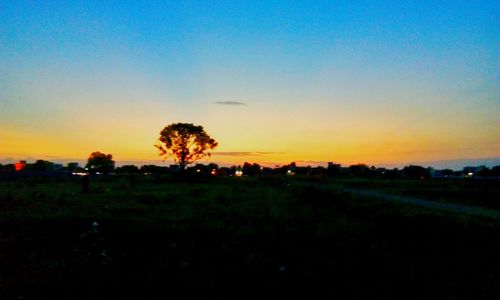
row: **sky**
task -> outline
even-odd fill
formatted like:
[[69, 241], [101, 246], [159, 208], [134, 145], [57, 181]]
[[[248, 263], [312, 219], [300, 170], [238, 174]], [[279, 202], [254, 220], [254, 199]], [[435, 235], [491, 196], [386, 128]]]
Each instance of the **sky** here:
[[348, 165], [356, 163], [402, 165], [412, 162], [500, 158], [500, 87], [499, 83], [500, 1], [143, 1], [42, 1], [2, 0], [0, 4], [0, 162], [22, 159], [85, 160], [94, 151], [110, 153], [119, 161], [162, 162], [154, 145], [162, 128], [176, 122], [200, 124], [220, 145], [207, 162], [237, 164], [247, 161], [273, 165], [294, 161], [304, 164], [319, 164], [330, 161]]

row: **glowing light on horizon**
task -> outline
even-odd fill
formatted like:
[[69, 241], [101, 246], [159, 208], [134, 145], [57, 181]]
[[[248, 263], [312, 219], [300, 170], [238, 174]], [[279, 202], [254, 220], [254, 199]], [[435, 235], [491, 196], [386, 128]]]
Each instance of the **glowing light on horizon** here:
[[21, 161], [14, 164], [15, 168], [15, 171], [18, 172], [23, 171], [21, 170], [25, 169], [26, 165], [26, 161]]

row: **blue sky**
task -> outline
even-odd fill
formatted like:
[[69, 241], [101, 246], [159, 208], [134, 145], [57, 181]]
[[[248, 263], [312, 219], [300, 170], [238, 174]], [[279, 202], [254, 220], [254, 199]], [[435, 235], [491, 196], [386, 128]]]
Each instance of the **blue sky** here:
[[[162, 126], [174, 121], [188, 121], [202, 124], [219, 140], [223, 153], [251, 151], [287, 153], [258, 159], [269, 162], [295, 160], [339, 160], [343, 162], [401, 162], [405, 161], [492, 157], [500, 156], [500, 138], [497, 130], [500, 112], [499, 68], [499, 1], [144, 1], [3, 1], [0, 5], [0, 157], [40, 157], [46, 155], [76, 158], [101, 148], [127, 159], [153, 159], [156, 154], [151, 146]], [[28, 149], [26, 144], [15, 137], [34, 140], [45, 147]], [[237, 101], [248, 105], [230, 108], [214, 102]], [[228, 161], [235, 157], [219, 157]]]

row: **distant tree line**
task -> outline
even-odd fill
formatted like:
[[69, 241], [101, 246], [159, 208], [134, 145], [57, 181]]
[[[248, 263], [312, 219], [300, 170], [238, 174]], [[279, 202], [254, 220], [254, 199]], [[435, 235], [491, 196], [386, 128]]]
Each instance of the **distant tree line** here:
[[500, 178], [500, 166], [489, 168], [484, 166], [472, 167], [465, 167], [460, 171], [454, 171], [450, 169], [437, 170], [432, 168], [415, 165], [410, 165], [400, 169], [381, 168], [364, 164], [355, 164], [344, 168], [340, 164], [328, 163], [328, 167], [297, 166], [295, 162], [285, 165], [272, 168], [253, 163], [245, 162], [242, 166], [220, 167], [216, 164], [193, 164], [200, 159], [211, 156], [211, 151], [218, 146], [217, 142], [206, 133], [202, 126], [194, 125], [190, 123], [174, 123], [163, 128], [160, 133], [156, 147], [164, 159], [171, 158], [178, 164], [169, 166], [145, 165], [138, 167], [134, 165], [128, 165], [116, 167], [112, 155], [97, 151], [90, 154], [86, 164], [84, 168], [75, 162], [64, 165], [38, 159], [35, 163], [28, 163], [21, 161], [15, 164], [0, 165], [0, 179], [5, 179], [21, 177], [64, 177], [93, 175], [94, 176], [125, 175], [133, 178], [137, 175], [168, 175], [177, 174], [197, 176], [271, 176], [275, 175], [300, 176], [357, 177], [364, 178], [459, 178], [463, 177], [486, 178]]
[[[329, 163], [327, 167], [319, 166], [297, 166], [294, 162], [273, 168], [262, 166], [256, 163], [245, 162], [242, 166], [221, 167], [214, 163], [204, 164], [197, 164], [187, 167], [183, 171], [179, 165], [162, 166], [154, 165], [144, 165], [140, 167], [133, 165], [127, 165], [116, 167], [111, 155], [98, 152], [94, 152], [89, 157], [87, 164], [83, 166], [75, 162], [64, 165], [44, 160], [38, 160], [33, 163], [21, 162], [17, 164], [0, 164], [0, 179], [19, 177], [65, 177], [89, 175], [99, 176], [140, 175], [174, 175], [183, 172], [190, 175], [203, 176], [280, 176], [313, 176], [336, 177], [383, 178], [457, 178], [465, 177], [482, 178], [496, 177], [500, 179], [500, 166], [489, 168], [484, 166], [474, 167], [465, 167], [460, 171], [454, 171], [450, 169], [436, 169], [415, 165], [410, 165], [400, 169], [396, 168], [390, 169], [371, 166], [364, 164], [356, 164], [344, 167], [339, 164]], [[22, 168], [18, 169], [20, 163]]]

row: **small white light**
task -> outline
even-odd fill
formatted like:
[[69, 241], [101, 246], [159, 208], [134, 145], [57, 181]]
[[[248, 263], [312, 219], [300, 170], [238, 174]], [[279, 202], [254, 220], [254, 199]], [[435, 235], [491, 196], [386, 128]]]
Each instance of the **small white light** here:
[[73, 172], [72, 175], [81, 176], [86, 176], [89, 174], [85, 172]]

